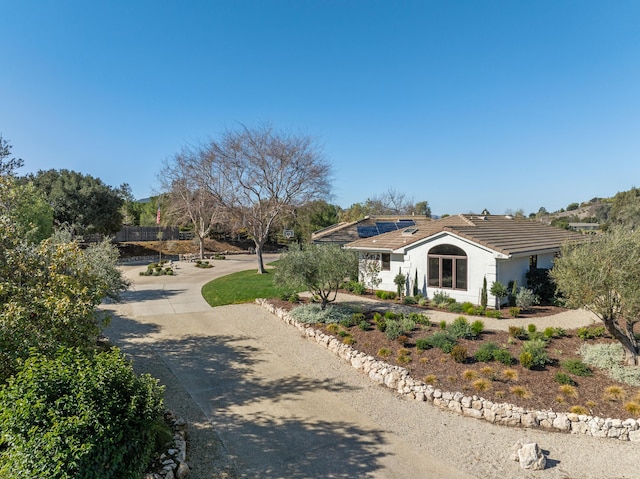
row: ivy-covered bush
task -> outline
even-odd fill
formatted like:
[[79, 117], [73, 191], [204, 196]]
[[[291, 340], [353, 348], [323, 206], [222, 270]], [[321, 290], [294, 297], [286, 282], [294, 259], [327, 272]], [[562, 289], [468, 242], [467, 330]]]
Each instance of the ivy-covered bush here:
[[41, 355], [34, 355], [28, 358], [22, 368], [0, 391], [0, 441], [3, 447], [0, 462], [0, 477], [7, 479], [39, 478], [62, 479], [114, 479], [140, 477], [148, 465], [157, 446], [156, 441], [166, 426], [163, 419], [162, 387], [148, 375], [137, 376], [129, 363], [118, 350], [88, 355], [77, 349], [60, 349], [56, 357], [49, 359]]

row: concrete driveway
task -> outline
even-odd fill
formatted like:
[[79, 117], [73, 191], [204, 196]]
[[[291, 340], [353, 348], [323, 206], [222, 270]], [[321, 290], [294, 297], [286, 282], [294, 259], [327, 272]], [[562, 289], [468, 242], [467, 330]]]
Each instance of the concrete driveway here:
[[146, 266], [125, 266], [125, 272], [135, 283], [122, 304], [102, 306], [114, 316], [105, 334], [133, 360], [138, 371], [151, 373], [167, 386], [167, 405], [187, 418], [191, 424], [190, 462], [193, 478], [233, 477], [278, 478], [416, 478], [416, 471], [431, 471], [427, 477], [473, 478], [449, 465], [447, 460], [389, 431], [376, 416], [388, 409], [395, 410], [401, 400], [358, 374], [327, 350], [301, 338], [295, 329], [287, 326], [260, 307], [252, 304], [211, 308], [200, 295], [201, 286], [212, 279], [237, 271], [255, 268], [255, 256], [236, 256], [213, 262], [214, 268], [201, 270], [190, 263], [180, 263], [176, 276], [146, 277], [138, 275]]

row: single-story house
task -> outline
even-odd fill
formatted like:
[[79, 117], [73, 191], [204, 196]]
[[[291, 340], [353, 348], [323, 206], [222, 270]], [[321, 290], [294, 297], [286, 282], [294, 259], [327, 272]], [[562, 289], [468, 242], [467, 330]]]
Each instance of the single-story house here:
[[[467, 214], [447, 217], [427, 223], [367, 238], [361, 238], [343, 246], [358, 251], [361, 260], [366, 259], [378, 261], [381, 268], [379, 290], [396, 291], [394, 279], [399, 272], [407, 276], [406, 293], [411, 294], [417, 273], [418, 291], [430, 298], [437, 292], [443, 291], [459, 302], [480, 303], [483, 280], [487, 279], [487, 288], [490, 289], [493, 282], [498, 281], [506, 286], [511, 281], [516, 281], [519, 286], [526, 286], [526, 271], [537, 268], [550, 268], [563, 243], [585, 240], [585, 236], [579, 233], [550, 226], [533, 220], [496, 215], [475, 215]], [[488, 305], [495, 305], [495, 299], [488, 293]]]

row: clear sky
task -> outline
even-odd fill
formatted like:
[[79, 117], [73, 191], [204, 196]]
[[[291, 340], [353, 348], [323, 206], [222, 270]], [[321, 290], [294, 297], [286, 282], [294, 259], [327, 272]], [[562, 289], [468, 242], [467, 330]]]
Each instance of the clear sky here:
[[346, 207], [392, 189], [415, 201], [428, 201], [434, 214], [479, 212], [484, 208], [495, 214], [522, 209], [528, 214], [544, 206], [549, 212], [596, 196], [607, 197], [640, 185], [640, 1], [490, 0], [387, 1], [315, 0], [0, 0], [0, 134], [13, 145], [13, 153], [26, 162], [20, 173], [42, 169], [70, 169], [95, 176], [112, 186], [129, 183], [138, 199], [156, 193], [161, 162], [187, 145], [217, 137], [224, 129], [264, 123], [317, 138], [334, 169], [334, 203]]

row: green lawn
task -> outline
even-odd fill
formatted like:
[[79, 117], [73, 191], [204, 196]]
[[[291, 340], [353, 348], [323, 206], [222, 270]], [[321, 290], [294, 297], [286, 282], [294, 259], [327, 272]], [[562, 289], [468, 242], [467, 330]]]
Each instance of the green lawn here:
[[278, 261], [268, 264], [266, 274], [258, 274], [256, 269], [238, 272], [213, 280], [202, 287], [202, 294], [205, 299], [212, 307], [233, 304], [237, 304], [251, 302], [258, 298], [269, 298], [278, 297], [286, 291], [276, 287], [273, 283], [273, 275], [270, 266], [276, 265]]

